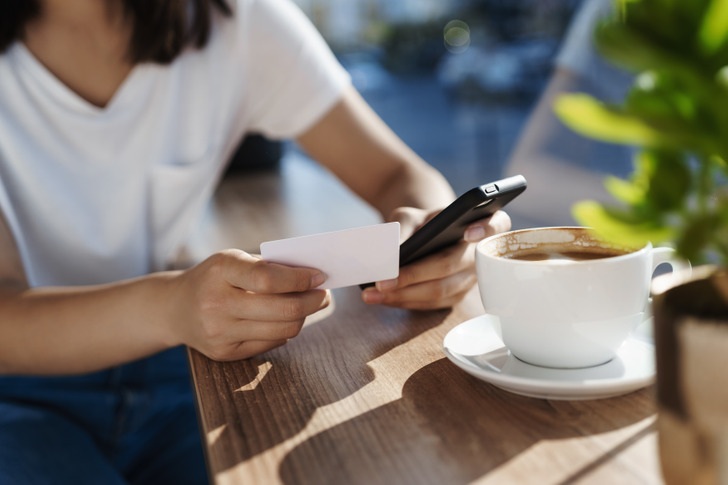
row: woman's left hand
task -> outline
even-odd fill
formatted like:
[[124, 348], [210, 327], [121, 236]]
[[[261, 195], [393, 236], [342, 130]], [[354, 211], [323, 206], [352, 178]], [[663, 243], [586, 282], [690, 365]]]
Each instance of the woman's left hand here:
[[[468, 226], [461, 241], [440, 251], [401, 268], [398, 278], [377, 282], [375, 286], [365, 289], [362, 293], [363, 302], [420, 310], [447, 308], [462, 300], [477, 282], [475, 267], [475, 243], [489, 236], [509, 230], [511, 226], [511, 219], [504, 211], [498, 211], [491, 217], [477, 221]], [[402, 235], [404, 240], [435, 214], [412, 208], [402, 208], [395, 211], [389, 219], [400, 222]]]

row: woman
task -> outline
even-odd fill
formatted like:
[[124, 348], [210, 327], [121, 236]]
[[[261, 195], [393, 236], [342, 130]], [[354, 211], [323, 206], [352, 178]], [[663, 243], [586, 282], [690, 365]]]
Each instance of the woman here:
[[[329, 304], [328, 292], [313, 289], [326, 278], [319, 270], [270, 264], [236, 249], [219, 252], [187, 270], [170, 271], [195, 218], [212, 193], [225, 164], [244, 134], [254, 132], [276, 139], [292, 138], [389, 220], [401, 221], [404, 236], [454, 197], [445, 179], [407, 148], [366, 105], [311, 24], [288, 0], [154, 0], [13, 0], [0, 3], [0, 314], [0, 372], [8, 376], [0, 379], [0, 483], [201, 483], [204, 471], [182, 348], [186, 344], [218, 360], [242, 359], [270, 350], [298, 334], [304, 318]], [[475, 283], [471, 243], [511, 226], [507, 215], [499, 213], [468, 228], [463, 243], [401, 270], [400, 277], [361, 292], [365, 302], [420, 309], [448, 307], [460, 299]]]

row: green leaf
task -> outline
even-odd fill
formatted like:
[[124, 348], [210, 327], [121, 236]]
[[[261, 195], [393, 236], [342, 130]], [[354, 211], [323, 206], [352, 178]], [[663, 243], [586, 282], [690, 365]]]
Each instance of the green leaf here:
[[644, 187], [632, 181], [627, 181], [611, 175], [609, 175], [605, 178], [604, 185], [607, 191], [617, 200], [629, 205], [637, 205], [643, 203], [646, 199], [646, 192]]
[[612, 21], [601, 24], [596, 28], [594, 38], [597, 49], [604, 57], [621, 66], [631, 71], [640, 72], [647, 70], [660, 70], [664, 69], [691, 80], [696, 74], [690, 60], [684, 58], [678, 54], [672, 45], [657, 42], [643, 30], [637, 30], [631, 26], [624, 23]]
[[572, 214], [579, 223], [592, 227], [604, 238], [616, 244], [640, 246], [649, 241], [655, 243], [674, 242], [679, 253], [697, 263], [719, 261], [728, 265], [728, 101], [728, 0], [616, 0], [617, 14], [600, 22], [594, 33], [595, 45], [605, 58], [638, 74], [635, 85], [622, 105], [606, 105], [586, 95], [575, 94], [559, 97], [554, 106], [555, 114], [573, 130], [585, 136], [603, 141], [641, 146], [644, 150], [635, 158], [634, 170], [628, 181], [609, 176], [605, 181], [605, 187], [622, 206], [607, 206], [594, 201], [584, 201], [574, 205]]
[[658, 43], [669, 45], [674, 48], [687, 47], [680, 45], [681, 37], [687, 32], [693, 33], [702, 19], [702, 13], [704, 9], [704, 3], [709, 0], [642, 0], [625, 4], [621, 10], [621, 20], [628, 28], [654, 40]]
[[718, 155], [712, 155], [712, 156], [708, 158], [710, 159], [710, 163], [714, 164], [721, 169], [725, 169], [728, 168], [728, 163], [726, 163], [725, 159]]
[[[678, 110], [658, 95], [651, 97], [644, 93], [631, 97], [631, 104], [624, 108], [609, 106], [586, 94], [577, 93], [560, 95], [554, 103], [554, 113], [571, 129], [584, 136], [607, 142], [655, 148], [685, 148], [703, 153], [714, 153], [722, 150], [723, 140], [715, 135], [714, 131], [704, 127], [702, 122], [683, 120]], [[706, 120], [705, 125], [711, 124]]]
[[576, 221], [581, 225], [593, 228], [596, 233], [604, 239], [615, 244], [637, 248], [642, 247], [648, 242], [655, 244], [673, 240], [675, 236], [674, 229], [654, 221], [643, 221], [630, 212], [605, 206], [595, 201], [582, 201], [575, 204], [572, 209], [572, 213]]
[[688, 128], [695, 128], [687, 124], [697, 119], [698, 109], [696, 100], [685, 92], [685, 87], [670, 76], [652, 71], [646, 71], [637, 76], [635, 84], [629, 92], [625, 103], [628, 112], [649, 119], [668, 119], [675, 123], [681, 123]]
[[705, 263], [703, 255], [719, 225], [719, 218], [714, 214], [706, 214], [701, 216], [695, 217], [688, 221], [686, 226], [680, 233], [676, 240], [676, 251], [688, 260], [692, 261], [696, 264]]
[[640, 74], [628, 95], [625, 105], [625, 112], [641, 119], [655, 129], [664, 133], [674, 140], [673, 145], [681, 144], [690, 149], [705, 153], [722, 152], [724, 148], [723, 134], [728, 130], [728, 120], [724, 106], [728, 104], [728, 90], [716, 87], [709, 93], [698, 94], [679, 79], [669, 73], [663, 72], [648, 71]]
[[554, 110], [557, 116], [568, 126], [573, 130], [582, 135], [609, 142], [636, 145], [657, 146], [664, 142], [662, 135], [644, 122], [634, 117], [627, 115], [607, 106], [587, 94], [566, 94], [557, 98], [554, 104]]
[[725, 43], [728, 38], [728, 0], [713, 0], [704, 13], [703, 22], [698, 33], [698, 38], [703, 51], [707, 54], [711, 54], [719, 50]]
[[683, 155], [675, 151], [657, 150], [645, 150], [637, 155], [637, 166], [645, 167], [648, 179], [646, 197], [650, 206], [663, 213], [679, 209], [684, 203], [691, 187], [692, 174]]

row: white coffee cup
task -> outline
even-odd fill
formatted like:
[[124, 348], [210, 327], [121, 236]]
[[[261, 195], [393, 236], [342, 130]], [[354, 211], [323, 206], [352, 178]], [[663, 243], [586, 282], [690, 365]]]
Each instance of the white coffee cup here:
[[[569, 368], [590, 367], [610, 361], [636, 326], [646, 318], [651, 279], [658, 264], [670, 263], [674, 274], [689, 269], [689, 263], [679, 260], [671, 248], [646, 246], [636, 251], [610, 245], [598, 240], [589, 229], [581, 227], [545, 227], [507, 232], [487, 238], [476, 245], [476, 265], [480, 294], [486, 312], [497, 319], [502, 342], [517, 358], [531, 364], [548, 367]], [[538, 254], [550, 254], [549, 259], [539, 259]]]

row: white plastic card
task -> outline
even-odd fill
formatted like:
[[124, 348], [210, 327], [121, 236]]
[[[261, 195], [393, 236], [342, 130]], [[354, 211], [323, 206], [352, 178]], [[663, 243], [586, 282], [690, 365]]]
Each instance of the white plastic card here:
[[318, 288], [331, 289], [396, 278], [399, 273], [399, 223], [392, 222], [318, 234], [264, 242], [260, 246], [262, 258], [267, 261], [293, 266], [309, 267], [319, 269], [327, 275], [327, 280]]

